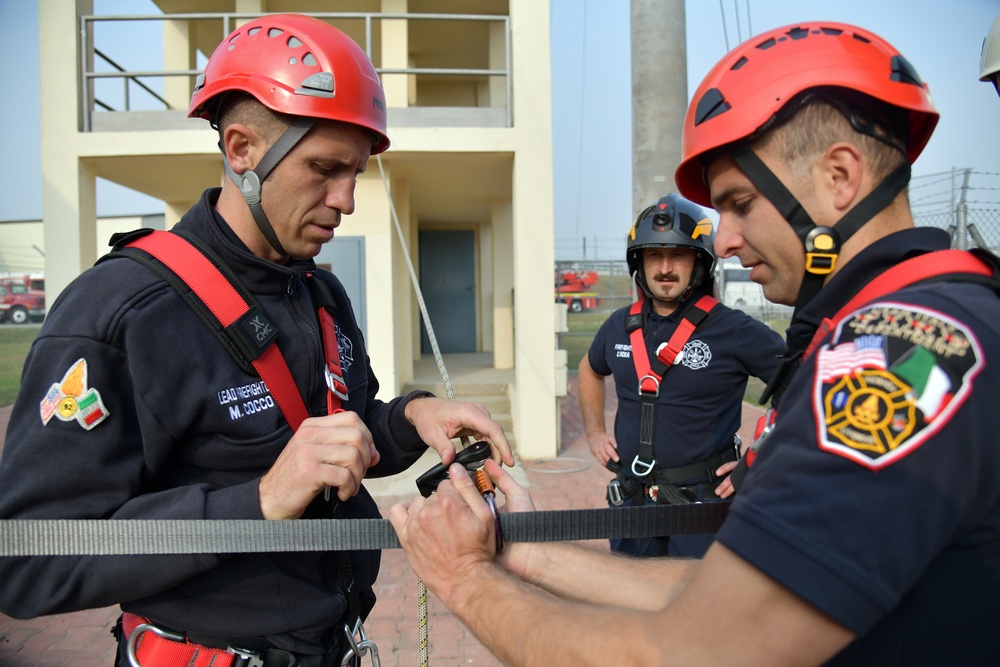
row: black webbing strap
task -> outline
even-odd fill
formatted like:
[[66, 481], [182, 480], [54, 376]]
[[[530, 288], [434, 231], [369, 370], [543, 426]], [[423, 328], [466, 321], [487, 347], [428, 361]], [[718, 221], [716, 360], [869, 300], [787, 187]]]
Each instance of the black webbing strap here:
[[[70, 555], [117, 555], [328, 551], [394, 549], [400, 546], [391, 523], [384, 519], [300, 520], [291, 521], [237, 520], [0, 520], [0, 557]], [[503, 513], [499, 516], [506, 542], [542, 542], [661, 536], [716, 532], [728, 515], [728, 501], [698, 504]]]

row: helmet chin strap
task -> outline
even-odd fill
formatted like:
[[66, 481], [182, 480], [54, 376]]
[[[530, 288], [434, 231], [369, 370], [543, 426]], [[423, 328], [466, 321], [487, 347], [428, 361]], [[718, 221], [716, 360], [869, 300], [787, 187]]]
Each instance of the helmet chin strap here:
[[223, 153], [225, 170], [230, 179], [237, 185], [259, 229], [272, 248], [282, 256], [290, 256], [281, 244], [261, 205], [261, 192], [262, 184], [273, 169], [315, 124], [315, 118], [296, 116], [289, 127], [268, 150], [255, 167], [240, 174], [235, 173], [225, 156], [224, 147], [220, 144], [220, 149]]
[[828, 275], [834, 272], [839, 254], [843, 246], [860, 228], [888, 206], [906, 187], [910, 179], [910, 163], [905, 161], [837, 222], [834, 227], [816, 225], [800, 203], [770, 169], [746, 143], [734, 145], [731, 155], [737, 165], [759, 190], [777, 209], [782, 216], [792, 227], [802, 241], [806, 258], [804, 275], [794, 307], [793, 318], [817, 295]]

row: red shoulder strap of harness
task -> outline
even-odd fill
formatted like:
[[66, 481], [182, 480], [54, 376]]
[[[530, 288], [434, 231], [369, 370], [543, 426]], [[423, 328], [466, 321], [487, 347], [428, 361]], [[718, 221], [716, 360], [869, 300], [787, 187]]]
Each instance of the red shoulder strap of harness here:
[[[216, 266], [192, 244], [177, 234], [157, 231], [132, 240], [128, 245], [142, 250], [159, 260], [183, 281], [220, 322], [223, 327], [227, 327], [247, 313], [251, 306]], [[271, 392], [283, 415], [294, 432], [309, 415], [303, 399], [296, 386], [289, 367], [276, 343], [272, 343], [252, 364]], [[326, 376], [328, 387], [328, 408], [330, 413], [340, 409], [341, 402], [348, 394], [343, 380], [332, 314], [325, 308], [321, 308], [321, 326], [327, 359]]]
[[[685, 312], [680, 322], [667, 343], [658, 349], [656, 358], [669, 369], [701, 321], [719, 302], [711, 295], [703, 295], [692, 307], [701, 313], [701, 317], [689, 318], [689, 312]], [[636, 372], [640, 385], [640, 391], [655, 392], [663, 376], [652, 371], [644, 337], [644, 327], [639, 326], [630, 332], [631, 349]], [[630, 315], [640, 315], [645, 297], [631, 304]]]
[[821, 339], [842, 319], [865, 304], [875, 300], [880, 297], [925, 280], [946, 275], [967, 274], [989, 277], [993, 276], [993, 270], [988, 264], [966, 251], [958, 250], [940, 250], [913, 257], [894, 266], [882, 273], [869, 283], [843, 306], [832, 318], [823, 319], [803, 357], [809, 357]]

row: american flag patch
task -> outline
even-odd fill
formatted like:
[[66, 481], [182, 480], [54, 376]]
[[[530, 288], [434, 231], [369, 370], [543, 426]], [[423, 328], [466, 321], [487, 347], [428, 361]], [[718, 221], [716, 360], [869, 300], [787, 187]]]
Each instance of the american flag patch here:
[[819, 351], [817, 359], [817, 373], [821, 381], [826, 382], [838, 377], [863, 369], [886, 369], [886, 360], [884, 348], [884, 337], [879, 335], [863, 335], [852, 341], [839, 344], [832, 348], [824, 348]]

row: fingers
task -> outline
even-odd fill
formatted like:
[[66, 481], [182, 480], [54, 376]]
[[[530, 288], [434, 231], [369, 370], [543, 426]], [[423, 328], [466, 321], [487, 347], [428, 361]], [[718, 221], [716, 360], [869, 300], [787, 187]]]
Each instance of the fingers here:
[[503, 494], [506, 500], [504, 507], [509, 511], [534, 511], [534, 505], [528, 490], [515, 481], [500, 465], [492, 461], [487, 461], [483, 467], [493, 481], [498, 490]]
[[715, 473], [717, 477], [722, 477], [730, 473], [737, 466], [738, 462], [736, 461], [731, 461], [723, 464], [717, 469]]
[[727, 476], [737, 466], [737, 462], [726, 462], [716, 470], [716, 476], [721, 477], [726, 476], [724, 480], [720, 483], [715, 492], [720, 498], [727, 498], [733, 495], [735, 491], [730, 477]]
[[282, 451], [271, 468], [261, 479], [258, 485], [258, 494], [263, 516], [268, 519], [297, 519], [316, 495], [326, 487], [336, 487], [338, 499], [346, 500], [357, 494], [368, 468], [378, 461], [379, 456], [370, 432], [355, 412], [346, 412], [338, 414], [305, 420]]
[[715, 492], [718, 496], [725, 499], [729, 497], [735, 493], [735, 490], [730, 479], [728, 477], [716, 488]]
[[431, 397], [414, 399], [408, 402], [405, 409], [406, 418], [413, 424], [423, 441], [438, 452], [446, 464], [454, 460], [454, 445], [451, 440], [457, 437], [469, 436], [488, 442], [491, 447], [491, 458], [495, 461], [502, 462], [509, 466], [514, 466], [513, 455], [508, 441], [501, 425], [491, 418], [488, 410], [483, 405]]
[[619, 462], [619, 458], [615, 441], [609, 434], [602, 432], [595, 432], [587, 436], [591, 452], [603, 467], [610, 460]]

